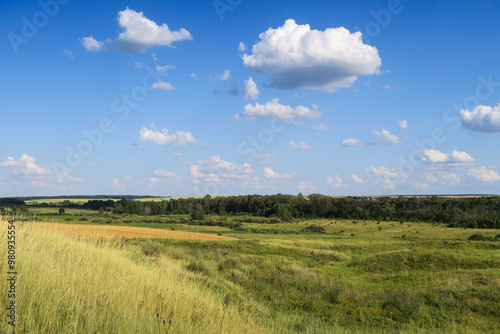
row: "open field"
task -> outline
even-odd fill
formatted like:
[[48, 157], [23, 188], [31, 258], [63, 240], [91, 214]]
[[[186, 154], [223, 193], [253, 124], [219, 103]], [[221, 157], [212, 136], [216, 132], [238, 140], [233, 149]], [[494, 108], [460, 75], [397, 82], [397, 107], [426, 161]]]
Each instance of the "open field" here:
[[[110, 223], [95, 225], [90, 221], [71, 221], [72, 224], [34, 223], [42, 228], [22, 228], [18, 249], [24, 266], [18, 270], [25, 275], [19, 311], [27, 327], [43, 334], [77, 327], [78, 332], [155, 333], [155, 310], [172, 317], [178, 326], [174, 332], [191, 333], [218, 332], [222, 316], [221, 300], [227, 295], [231, 298], [231, 316], [224, 325], [224, 333], [493, 333], [500, 324], [500, 244], [497, 230], [448, 228], [438, 224], [318, 219], [303, 220], [292, 223], [271, 223], [269, 219], [248, 216], [230, 217], [208, 216], [204, 221], [189, 221], [187, 216], [151, 217], [130, 215], [126, 217], [108, 216]], [[109, 237], [118, 236], [114, 231], [133, 231], [138, 227], [141, 232], [120, 240], [94, 241], [51, 232], [57, 230], [78, 231], [87, 237], [109, 232]], [[203, 233], [205, 240], [157, 238], [162, 232], [174, 236], [186, 232]], [[48, 302], [40, 304], [30, 297], [37, 288]], [[479, 232], [490, 241], [468, 241], [469, 237]], [[104, 285], [91, 285], [93, 273], [99, 275], [94, 280]], [[140, 284], [135, 278], [144, 274], [147, 280]], [[129, 305], [138, 313], [132, 314], [123, 305]], [[220, 236], [236, 238], [240, 240], [221, 240]], [[104, 306], [107, 312], [103, 317], [99, 312]]]
[[[74, 204], [82, 204], [86, 203], [91, 200], [103, 200], [107, 201], [109, 200], [116, 201], [120, 201], [120, 198], [74, 198], [54, 198], [32, 199], [28, 199], [25, 201], [27, 205], [38, 205], [42, 204], [57, 205], [61, 204], [66, 201], [68, 201]], [[151, 197], [147, 198], [140, 198], [132, 199], [136, 201], [147, 202], [154, 201], [152, 202], [163, 201], [167, 201], [173, 199], [179, 199], [184, 197]], [[200, 197], [191, 197], [194, 198], [202, 198]]]
[[[45, 199], [33, 199], [27, 200], [25, 201], [27, 205], [51, 204], [61, 204], [65, 201], [70, 201], [71, 203], [82, 204], [92, 200], [91, 198], [52, 198], [53, 199], [49, 198]], [[108, 200], [119, 201], [119, 199], [113, 198], [107, 198], [104, 200]]]
[[161, 229], [153, 229], [142, 227], [119, 226], [99, 225], [84, 225], [52, 223], [36, 223], [33, 227], [67, 235], [77, 237], [104, 239], [137, 238], [163, 238], [181, 240], [230, 240], [239, 240], [235, 238], [218, 236], [214, 235], [189, 232], [167, 230]]

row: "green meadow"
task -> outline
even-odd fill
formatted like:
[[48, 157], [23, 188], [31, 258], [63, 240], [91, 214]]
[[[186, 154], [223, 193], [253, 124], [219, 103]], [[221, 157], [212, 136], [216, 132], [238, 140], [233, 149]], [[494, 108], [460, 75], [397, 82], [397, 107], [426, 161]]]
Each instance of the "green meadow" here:
[[[131, 239], [108, 241], [76, 239], [36, 229], [36, 222], [18, 227], [18, 247], [19, 267], [17, 329], [29, 333], [217, 333], [493, 333], [500, 325], [500, 238], [498, 230], [450, 228], [437, 224], [315, 219], [273, 224], [271, 219], [247, 216], [231, 217], [208, 216], [202, 221], [190, 221], [188, 216], [149, 217], [130, 215], [86, 215], [77, 211], [55, 216], [58, 222], [146, 227], [187, 231], [237, 237], [238, 241], [202, 241], [159, 239]], [[485, 240], [467, 240], [479, 232]], [[9, 333], [10, 327], [2, 322], [1, 332]], [[227, 295], [230, 301], [227, 307], [222, 306]], [[3, 259], [1, 271], [5, 275], [6, 267]], [[6, 295], [2, 294], [2, 305], [7, 303]], [[3, 279], [0, 289], [8, 289]], [[175, 326], [167, 329], [169, 319]], [[3, 222], [1, 234], [7, 233]], [[6, 254], [4, 241], [1, 252]]]

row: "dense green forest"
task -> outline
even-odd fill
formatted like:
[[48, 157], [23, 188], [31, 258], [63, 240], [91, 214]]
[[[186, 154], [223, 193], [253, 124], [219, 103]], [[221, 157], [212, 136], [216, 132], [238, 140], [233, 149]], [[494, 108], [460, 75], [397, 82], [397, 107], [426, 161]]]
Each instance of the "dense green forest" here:
[[205, 214], [229, 215], [248, 214], [267, 217], [276, 217], [285, 222], [300, 218], [327, 218], [392, 221], [418, 221], [442, 223], [455, 227], [484, 228], [500, 228], [500, 197], [487, 197], [453, 198], [435, 197], [421, 198], [415, 197], [383, 198], [335, 198], [327, 196], [314, 194], [307, 197], [277, 194], [268, 196], [256, 195], [221, 197], [212, 197], [208, 195], [203, 198], [183, 198], [157, 202], [143, 202], [130, 200], [112, 201], [93, 200], [83, 204], [83, 207], [95, 210], [106, 210], [118, 214], [164, 215], [173, 214], [191, 214], [193, 219], [202, 219]]
[[[202, 198], [179, 198], [161, 201], [139, 201], [123, 197], [120, 201], [112, 200], [94, 199], [84, 203], [76, 203], [66, 200], [53, 206], [74, 207], [112, 212], [118, 214], [157, 215], [182, 214], [190, 215], [193, 220], [202, 220], [205, 215], [251, 215], [272, 218], [278, 218], [274, 221], [290, 222], [295, 219], [314, 218], [368, 220], [411, 222], [419, 221], [446, 224], [452, 227], [481, 228], [500, 228], [500, 196], [452, 198], [442, 197], [382, 197], [378, 198], [362, 197], [355, 197], [337, 198], [316, 194], [305, 197], [300, 194], [296, 196], [290, 195], [276, 194], [278, 195], [248, 195], [244, 196], [212, 197], [208, 195]], [[0, 206], [13, 206], [23, 207], [24, 202], [17, 199], [6, 199], [0, 199]]]

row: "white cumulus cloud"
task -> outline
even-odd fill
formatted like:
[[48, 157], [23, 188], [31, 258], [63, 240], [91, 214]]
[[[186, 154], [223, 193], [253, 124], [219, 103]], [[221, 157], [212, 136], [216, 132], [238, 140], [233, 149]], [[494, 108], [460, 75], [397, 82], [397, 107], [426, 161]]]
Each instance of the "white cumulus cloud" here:
[[249, 78], [249, 79], [244, 82], [245, 94], [245, 98], [254, 100], [257, 99], [260, 94], [259, 90], [258, 90], [257, 86], [252, 77]]
[[210, 182], [220, 184], [225, 184], [230, 183], [236, 180], [248, 179], [253, 172], [253, 170], [248, 163], [239, 164], [226, 161], [221, 159], [220, 156], [213, 156], [205, 161], [199, 160], [195, 163], [190, 164], [190, 171], [193, 178], [193, 182], [196, 184], [203, 182]]
[[154, 125], [151, 130], [146, 127], [141, 128], [140, 133], [140, 141], [149, 141], [157, 145], [184, 146], [188, 144], [194, 144], [198, 142], [192, 135], [190, 132], [178, 131], [174, 134], [169, 134], [167, 129], [163, 127], [161, 131], [157, 131]]
[[375, 47], [363, 44], [361, 32], [350, 33], [350, 31], [342, 27], [336, 28], [329, 28], [324, 31], [312, 30], [309, 25], [299, 25], [292, 19], [288, 19], [283, 26], [276, 29], [270, 28], [259, 36], [260, 41], [252, 46], [252, 54], [243, 54], [243, 63], [246, 67], [259, 73], [267, 74], [272, 79], [271, 86], [282, 89], [297, 89], [304, 88], [332, 92], [340, 88], [350, 87], [356, 80], [359, 75], [378, 74], [381, 63], [378, 51]]
[[465, 152], [461, 151], [457, 151], [455, 150], [450, 153], [444, 153], [434, 149], [426, 149], [421, 152], [423, 161], [427, 161], [433, 163], [469, 163], [475, 161], [475, 159]]
[[156, 82], [158, 83], [154, 83], [152, 86], [153, 89], [168, 90], [173, 90], [177, 89], [170, 84], [171, 83], [163, 82]]
[[398, 125], [401, 130], [402, 131], [406, 130], [408, 126], [408, 124], [406, 120], [401, 120], [403, 121], [399, 121], [398, 124]]
[[118, 13], [118, 23], [121, 29], [123, 30], [115, 40], [108, 39], [103, 42], [98, 41], [92, 37], [83, 37], [80, 41], [85, 48], [90, 51], [100, 51], [107, 48], [108, 46], [125, 53], [139, 53], [147, 51], [150, 47], [157, 46], [171, 46], [175, 42], [192, 39], [190, 32], [183, 28], [177, 31], [173, 31], [164, 23], [160, 25], [146, 18], [142, 12], [138, 12], [128, 8]]
[[12, 173], [18, 175], [44, 175], [53, 174], [52, 170], [41, 167], [35, 164], [36, 159], [27, 155], [28, 154], [23, 154], [19, 160], [17, 160], [12, 157], [8, 157], [5, 161], [0, 163], [0, 167], [12, 167]]
[[341, 144], [344, 146], [363, 146], [364, 144], [364, 142], [356, 139], [350, 138], [352, 139], [342, 140]]
[[493, 107], [480, 105], [471, 111], [463, 109], [459, 112], [462, 119], [462, 125], [466, 128], [470, 130], [482, 132], [500, 132], [500, 105]]
[[291, 178], [291, 175], [289, 174], [280, 174], [274, 171], [269, 167], [265, 167], [263, 173], [266, 178], [271, 179], [287, 178]]
[[294, 108], [279, 103], [279, 99], [277, 98], [265, 104], [256, 103], [255, 105], [249, 104], [246, 105], [243, 112], [234, 115], [232, 118], [238, 120], [242, 118], [249, 120], [253, 120], [265, 118], [271, 118], [292, 121], [297, 118], [314, 119], [322, 117], [322, 113], [319, 111], [317, 106], [313, 105], [313, 109], [310, 109], [301, 105]]
[[383, 138], [383, 142], [387, 144], [396, 144], [401, 143], [401, 141], [397, 136], [390, 133], [389, 131], [385, 130], [379, 131], [373, 130], [372, 133], [377, 136], [379, 136]]
[[482, 166], [480, 166], [482, 167], [469, 169], [468, 173], [468, 177], [469, 176], [473, 177], [480, 181], [488, 183], [493, 182], [500, 181], [500, 175], [496, 172], [493, 170], [486, 169], [486, 167]]
[[394, 169], [388, 168], [384, 166], [374, 167], [376, 166], [371, 166], [366, 168], [366, 172], [371, 175], [375, 176], [375, 185], [381, 186], [388, 189], [393, 189], [400, 183], [405, 181], [408, 177], [404, 174], [400, 173]]

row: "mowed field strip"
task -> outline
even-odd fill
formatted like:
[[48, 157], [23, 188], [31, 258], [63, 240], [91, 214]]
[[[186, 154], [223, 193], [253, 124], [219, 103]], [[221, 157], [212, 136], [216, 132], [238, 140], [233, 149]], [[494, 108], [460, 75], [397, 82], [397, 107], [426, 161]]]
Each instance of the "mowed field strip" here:
[[47, 223], [37, 222], [33, 225], [38, 228], [42, 228], [48, 230], [67, 235], [88, 238], [101, 238], [108, 239], [131, 238], [162, 238], [182, 240], [202, 240], [223, 241], [221, 240], [231, 241], [240, 240], [236, 238], [219, 236], [207, 234], [189, 232], [166, 230], [139, 227], [119, 226], [86, 225], [82, 225], [55, 223]]

